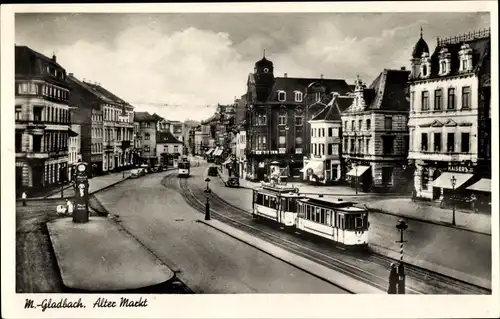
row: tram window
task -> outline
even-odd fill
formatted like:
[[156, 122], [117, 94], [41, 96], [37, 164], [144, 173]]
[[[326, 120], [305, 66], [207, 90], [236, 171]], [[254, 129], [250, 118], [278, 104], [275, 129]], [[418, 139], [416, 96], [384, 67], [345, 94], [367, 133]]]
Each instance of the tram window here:
[[346, 228], [344, 226], [344, 216], [342, 215], [338, 215], [338, 228], [342, 229]]
[[281, 198], [281, 210], [284, 211], [289, 211], [287, 205], [287, 199], [285, 198]]
[[276, 204], [276, 198], [274, 197], [270, 197], [270, 203], [269, 207], [273, 209], [276, 209], [277, 205]]
[[363, 217], [360, 215], [356, 215], [355, 218], [355, 225], [356, 229], [361, 228], [363, 228], [364, 223], [363, 221]]
[[316, 207], [316, 211], [315, 220], [316, 222], [320, 222], [320, 216], [321, 212], [319, 207]]
[[297, 203], [295, 199], [289, 198], [286, 200], [288, 204], [287, 206], [288, 210], [287, 211], [295, 212], [297, 208]]
[[258, 192], [257, 197], [256, 203], [260, 205], [263, 205], [264, 201], [264, 195], [259, 193]]
[[263, 206], [269, 207], [269, 196], [265, 195], [264, 196]]
[[306, 218], [308, 221], [310, 218], [310, 207], [309, 205], [305, 205], [306, 213], [305, 219]]
[[323, 224], [327, 223], [325, 221], [325, 209], [321, 208], [320, 220], [318, 221], [322, 224]]
[[325, 224], [329, 226], [331, 226], [331, 212], [330, 210], [326, 210], [326, 219]]

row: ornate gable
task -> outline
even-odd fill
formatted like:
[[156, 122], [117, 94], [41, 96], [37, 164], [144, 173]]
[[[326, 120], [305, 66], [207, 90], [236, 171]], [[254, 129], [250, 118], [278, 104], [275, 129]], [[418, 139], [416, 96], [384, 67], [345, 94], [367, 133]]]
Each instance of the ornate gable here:
[[445, 122], [444, 126], [450, 127], [454, 127], [457, 126], [457, 123], [451, 119], [449, 119], [449, 120]]
[[443, 123], [439, 122], [441, 121], [436, 120], [429, 126], [434, 127], [442, 127], [443, 125]]

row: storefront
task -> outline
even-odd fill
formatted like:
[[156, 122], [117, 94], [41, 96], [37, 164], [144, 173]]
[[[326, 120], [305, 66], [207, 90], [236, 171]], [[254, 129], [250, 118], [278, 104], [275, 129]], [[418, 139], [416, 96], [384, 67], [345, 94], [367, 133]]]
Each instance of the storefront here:
[[366, 165], [363, 165], [355, 163], [352, 163], [349, 168], [351, 169], [346, 173], [346, 178], [352, 188], [360, 189], [364, 192], [370, 191], [373, 183], [372, 180], [371, 166], [367, 163], [362, 163]]
[[465, 189], [471, 193], [471, 195], [475, 196], [476, 200], [473, 204], [472, 210], [478, 209], [478, 211], [491, 214], [491, 179], [482, 178]]

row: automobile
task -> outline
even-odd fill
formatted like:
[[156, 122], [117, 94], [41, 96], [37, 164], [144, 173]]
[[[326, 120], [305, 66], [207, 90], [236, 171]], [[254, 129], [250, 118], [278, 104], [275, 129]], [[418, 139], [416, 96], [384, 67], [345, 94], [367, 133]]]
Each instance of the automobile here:
[[225, 184], [226, 187], [230, 187], [237, 188], [239, 187], [239, 178], [237, 177], [230, 177]]
[[132, 168], [130, 177], [132, 178], [136, 178], [143, 175], [140, 173], [143, 171], [140, 169], [133, 169]]
[[208, 176], [218, 176], [218, 168], [215, 166], [210, 166], [208, 169]]
[[144, 164], [140, 166], [140, 168], [143, 172], [145, 174], [152, 172], [151, 171], [148, 165]]

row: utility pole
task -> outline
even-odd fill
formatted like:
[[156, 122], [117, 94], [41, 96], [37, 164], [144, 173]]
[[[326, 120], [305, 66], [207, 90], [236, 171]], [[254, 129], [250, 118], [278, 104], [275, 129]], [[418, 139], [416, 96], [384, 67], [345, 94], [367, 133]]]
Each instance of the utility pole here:
[[397, 290], [398, 294], [405, 294], [405, 277], [403, 259], [404, 251], [403, 253], [404, 236], [404, 232], [408, 227], [408, 226], [405, 221], [401, 219], [397, 223], [396, 227], [400, 232], [400, 241], [398, 241], [400, 244], [400, 260], [397, 273], [398, 273], [399, 277], [398, 288]]

